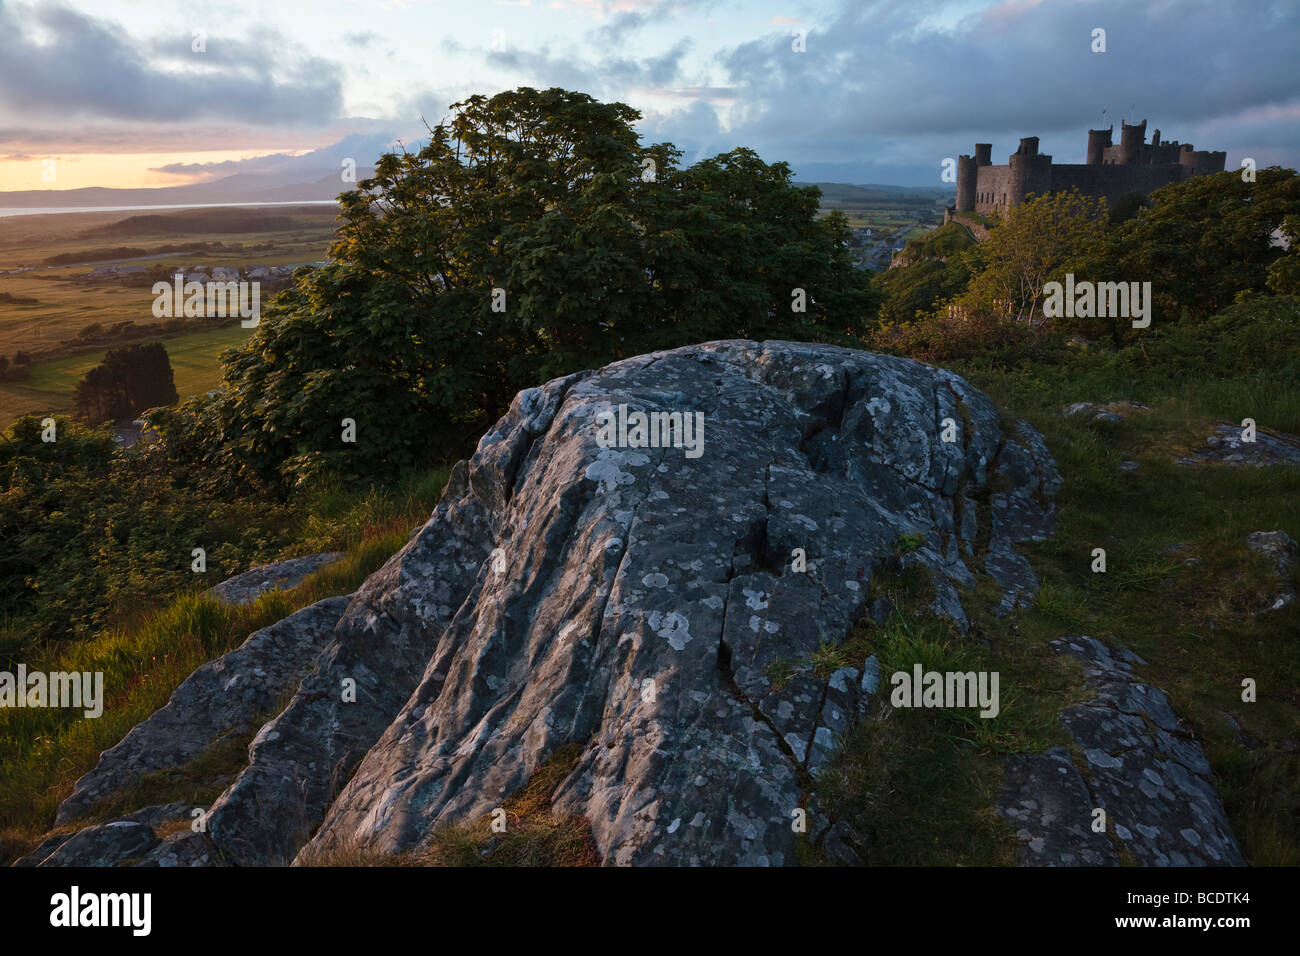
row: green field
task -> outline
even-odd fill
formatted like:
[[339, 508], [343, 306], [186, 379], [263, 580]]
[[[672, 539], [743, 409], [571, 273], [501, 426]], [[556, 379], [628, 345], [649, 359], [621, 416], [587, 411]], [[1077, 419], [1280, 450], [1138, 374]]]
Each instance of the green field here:
[[955, 190], [936, 188], [911, 189], [899, 187], [863, 186], [838, 183], [811, 183], [822, 191], [821, 208], [823, 212], [840, 211], [848, 218], [850, 225], [856, 228], [871, 228], [877, 231], [891, 232], [915, 222], [937, 224], [942, 223], [944, 207], [955, 202]]
[[[71, 410], [75, 385], [86, 372], [102, 360], [107, 348], [99, 349], [35, 365], [29, 378], [18, 382], [0, 382], [0, 416], [7, 422], [26, 414], [66, 413]], [[252, 332], [236, 323], [227, 326], [134, 341], [161, 341], [167, 350], [174, 373], [176, 389], [182, 399], [213, 389], [220, 383], [220, 368], [216, 357], [224, 350], [245, 341]]]
[[[152, 267], [280, 265], [324, 259], [332, 239], [337, 211], [334, 207], [276, 207], [272, 208], [184, 210], [162, 214], [81, 213], [0, 218], [0, 271], [29, 268], [18, 274], [0, 274], [0, 294], [9, 293], [17, 302], [0, 302], [0, 354], [12, 357], [20, 350], [35, 354], [72, 343], [83, 328], [96, 322], [105, 328], [127, 321], [143, 324], [156, 321], [152, 314], [153, 297], [149, 286], [75, 279], [97, 265], [124, 263]], [[841, 210], [853, 225], [888, 233], [919, 223], [941, 223], [944, 205], [952, 200], [950, 191], [820, 183], [823, 211]], [[76, 381], [101, 360], [110, 344], [96, 343], [47, 361], [36, 361], [27, 380], [0, 382], [0, 426], [26, 413], [69, 412]], [[221, 379], [217, 355], [248, 334], [237, 325], [162, 336], [173, 365], [178, 393], [184, 397], [214, 388]], [[43, 265], [52, 257], [85, 254], [84, 264], [54, 267]], [[150, 255], [125, 259], [103, 258], [127, 248], [146, 250]], [[121, 343], [153, 341], [155, 337], [123, 339]], [[925, 232], [913, 226], [908, 237]]]
[[[93, 344], [77, 342], [79, 332], [96, 322], [105, 329], [122, 322], [154, 323], [152, 285], [75, 278], [98, 266], [124, 263], [152, 268], [275, 266], [324, 260], [334, 235], [337, 208], [308, 206], [189, 210], [143, 215], [124, 213], [70, 213], [0, 218], [0, 354], [12, 359], [19, 350], [36, 356], [27, 379], [0, 381], [0, 427], [26, 413], [69, 412], [76, 382], [89, 369], [100, 362], [109, 346], [162, 339], [171, 357], [178, 391], [182, 397], [212, 389], [220, 380], [217, 355], [249, 334], [238, 325], [186, 330], [165, 336], [127, 337]], [[44, 264], [54, 256], [75, 257], [82, 264], [51, 267]], [[146, 251], [148, 255], [113, 259], [125, 249]], [[56, 356], [41, 361], [40, 353], [58, 349]], [[263, 289], [262, 307], [270, 301]]]
[[36, 304], [0, 305], [0, 353], [12, 357], [19, 350], [34, 352], [56, 347], [62, 342], [74, 338], [81, 329], [92, 323], [99, 323], [106, 327], [128, 320], [143, 323], [155, 321], [151, 311], [154, 298], [147, 287], [130, 287], [107, 283], [91, 285], [71, 280], [69, 273], [86, 270], [62, 269], [54, 272], [0, 277], [0, 292], [8, 292], [17, 297], [36, 299]]

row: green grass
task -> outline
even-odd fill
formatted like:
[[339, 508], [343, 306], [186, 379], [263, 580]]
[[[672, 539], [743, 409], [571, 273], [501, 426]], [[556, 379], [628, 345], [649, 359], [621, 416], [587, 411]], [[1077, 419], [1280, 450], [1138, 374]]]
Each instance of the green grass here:
[[[819, 799], [852, 827], [871, 865], [1011, 865], [1017, 857], [1013, 831], [996, 812], [1004, 755], [1060, 745], [1077, 750], [1057, 718], [1062, 709], [1087, 696], [1077, 664], [1048, 647], [1053, 639], [1081, 633], [1136, 651], [1149, 663], [1136, 669], [1141, 677], [1169, 694], [1175, 710], [1204, 744], [1232, 825], [1248, 860], [1257, 865], [1296, 865], [1300, 858], [1300, 608], [1263, 612], [1279, 585], [1269, 564], [1245, 547], [1249, 532], [1280, 529], [1300, 540], [1300, 475], [1296, 469], [1177, 465], [1173, 459], [1202, 444], [1214, 422], [1248, 417], [1287, 431], [1300, 427], [1295, 395], [1266, 381], [1190, 383], [1161, 392], [1119, 379], [1092, 379], [1074, 369], [1038, 368], [1015, 374], [975, 370], [969, 377], [999, 403], [1008, 418], [1025, 417], [1044, 434], [1065, 478], [1056, 535], [1041, 544], [1022, 546], [1042, 582], [1035, 606], [998, 621], [991, 614], [997, 591], [986, 578], [963, 601], [973, 626], [966, 637], [927, 611], [929, 591], [918, 569], [872, 581], [872, 597], [887, 596], [898, 610], [882, 628], [863, 624], [840, 649], [822, 648], [817, 657], [858, 661], [875, 652], [882, 662], [877, 717], [854, 729], [818, 785]], [[982, 720], [974, 710], [894, 709], [888, 705], [890, 674], [920, 661], [926, 670], [999, 671], [1002, 709], [996, 719]], [[1068, 402], [1128, 399], [1148, 401], [1150, 411], [1131, 410], [1119, 424], [1086, 423], [1059, 415]], [[1247, 676], [1258, 681], [1259, 702], [1242, 703], [1240, 681]], [[1092, 572], [1092, 549], [1106, 549], [1107, 572]], [[1230, 714], [1257, 746], [1248, 750], [1227, 721]], [[805, 862], [825, 862], [815, 848], [804, 846]], [[1120, 460], [1138, 461], [1137, 473], [1118, 472]]]
[[944, 204], [952, 202], [955, 194], [951, 189], [941, 188], [916, 190], [869, 187], [837, 183], [816, 183], [822, 194], [820, 208], [822, 213], [838, 211], [843, 213], [851, 226], [856, 228], [869, 227], [879, 232], [892, 232], [917, 220], [930, 220], [937, 224], [942, 222]]
[[[71, 411], [76, 383], [92, 368], [103, 360], [108, 347], [33, 365], [29, 379], [0, 382], [0, 408], [11, 420], [26, 414], [64, 414]], [[181, 400], [216, 388], [221, 382], [221, 369], [217, 359], [221, 352], [246, 340], [253, 330], [245, 329], [237, 322], [230, 325], [156, 337], [133, 339], [140, 344], [160, 340], [166, 349], [173, 369], [175, 385]]]
[[[52, 255], [83, 250], [91, 260], [128, 244], [158, 252], [129, 264], [150, 267], [282, 265], [323, 260], [334, 235], [336, 207], [285, 207], [239, 212], [252, 218], [291, 216], [292, 228], [271, 232], [197, 233], [190, 231], [198, 220], [226, 217], [227, 210], [195, 210], [163, 215], [164, 231], [150, 233], [144, 238], [86, 235], [90, 231], [130, 218], [130, 213], [74, 213], [0, 218], [0, 272], [22, 266], [39, 265]], [[11, 358], [17, 351], [42, 352], [75, 340], [81, 330], [94, 322], [109, 327], [120, 322], [153, 323], [153, 296], [148, 285], [125, 286], [112, 282], [85, 283], [72, 277], [90, 270], [78, 265], [0, 276], [0, 291], [35, 303], [0, 305], [0, 353]], [[85, 370], [102, 360], [103, 346], [36, 365], [31, 380], [0, 382], [0, 428], [26, 413], [68, 412], [72, 404], [72, 389]], [[223, 329], [188, 332], [164, 339], [173, 358], [177, 388], [182, 398], [214, 388], [221, 377], [215, 356], [250, 333], [237, 324]], [[223, 247], [167, 256], [166, 251], [183, 252], [198, 243], [221, 243]], [[263, 307], [270, 301], [264, 288]]]
[[[87, 671], [104, 673], [104, 711], [99, 719], [82, 719], [80, 712], [56, 708], [0, 709], [0, 864], [33, 848], [53, 824], [54, 813], [77, 779], [96, 765], [100, 753], [119, 742], [129, 730], [165, 704], [176, 687], [199, 666], [240, 645], [249, 634], [325, 597], [350, 593], [406, 543], [412, 530], [426, 521], [447, 480], [448, 469], [442, 468], [401, 478], [386, 490], [347, 494], [336, 486], [317, 490], [312, 502], [322, 507], [304, 527], [303, 540], [294, 550], [347, 550], [345, 558], [313, 574], [292, 590], [269, 592], [247, 607], [227, 607], [197, 591], [177, 595], [163, 609], [146, 613], [89, 641], [49, 647], [27, 660], [29, 671]], [[147, 779], [108, 809], [120, 813], [175, 799], [201, 799], [220, 790], [245, 753], [238, 742], [199, 757], [191, 767]]]
[[[1033, 550], [1046, 597], [1038, 609], [1064, 632], [1083, 633], [1135, 650], [1150, 663], [1138, 672], [1170, 695], [1175, 711], [1187, 720], [1205, 745], [1232, 823], [1248, 858], [1257, 864], [1296, 865], [1300, 860], [1300, 757], [1295, 732], [1300, 723], [1300, 645], [1300, 612], [1295, 607], [1276, 612], [1262, 611], [1279, 585], [1268, 563], [1249, 551], [1244, 540], [1253, 531], [1281, 529], [1300, 539], [1300, 474], [1289, 468], [1231, 468], [1219, 465], [1179, 466], [1171, 460], [1190, 441], [1202, 441], [1213, 421], [1236, 412], [1200, 416], [1211, 396], [1232, 392], [1208, 388], [1206, 397], [1190, 402], [1185, 394], [1155, 405], [1152, 412], [1109, 427], [1053, 421], [1050, 412], [1039, 419], [1069, 480], [1061, 496], [1062, 519], [1056, 536]], [[1256, 677], [1262, 689], [1258, 703], [1241, 702], [1241, 678]], [[1230, 714], [1260, 746], [1247, 751], [1227, 721]], [[1107, 572], [1092, 573], [1091, 553], [1096, 546], [1107, 550]], [[1139, 462], [1138, 472], [1124, 475], [1114, 468], [1120, 458]], [[1175, 556], [1163, 552], [1173, 544], [1184, 545]]]

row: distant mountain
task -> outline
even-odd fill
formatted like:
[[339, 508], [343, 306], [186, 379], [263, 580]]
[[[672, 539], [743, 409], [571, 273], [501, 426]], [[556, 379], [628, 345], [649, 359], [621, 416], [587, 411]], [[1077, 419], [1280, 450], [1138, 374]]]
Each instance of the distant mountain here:
[[[329, 200], [353, 188], [353, 184], [343, 182], [337, 172], [309, 182], [284, 183], [280, 176], [240, 173], [211, 182], [184, 186], [124, 189], [101, 187], [61, 190], [0, 191], [0, 207], [21, 208], [41, 207], [66, 208], [109, 206], [196, 204], [238, 202], [295, 202]], [[373, 174], [373, 170], [358, 167], [356, 177], [359, 181]]]
[[[194, 204], [240, 202], [297, 202], [330, 200], [353, 186], [342, 181], [338, 173], [330, 173], [312, 181], [285, 183], [283, 174], [238, 173], [211, 182], [184, 186], [124, 189], [101, 187], [61, 190], [0, 191], [0, 208], [29, 208], [36, 207], [69, 208], [104, 206]], [[826, 205], [894, 202], [901, 196], [913, 200], [939, 200], [955, 197], [955, 188], [821, 182], [799, 182], [801, 186], [814, 185], [821, 188]], [[360, 180], [373, 175], [373, 169], [359, 167], [355, 177]]]

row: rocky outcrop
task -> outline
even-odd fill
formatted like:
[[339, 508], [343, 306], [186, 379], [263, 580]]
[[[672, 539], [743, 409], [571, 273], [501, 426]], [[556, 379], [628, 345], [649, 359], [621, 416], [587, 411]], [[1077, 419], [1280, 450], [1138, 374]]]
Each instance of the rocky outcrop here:
[[1108, 842], [1110, 833], [1139, 865], [1176, 866], [1243, 865], [1241, 853], [1211, 779], [1211, 768], [1201, 744], [1173, 712], [1165, 693], [1139, 680], [1130, 665], [1145, 661], [1128, 651], [1114, 652], [1091, 637], [1073, 637], [1053, 642], [1054, 648], [1082, 662], [1086, 686], [1096, 696], [1066, 709], [1060, 718], [1081, 752], [1086, 778], [1060, 747], [1039, 756], [1009, 759], [1000, 810], [1016, 827], [1021, 846], [1020, 862], [1025, 865], [1118, 864], [1118, 853]]
[[253, 603], [261, 594], [277, 588], [288, 589], [295, 587], [311, 574], [344, 557], [342, 553], [329, 552], [304, 557], [288, 559], [257, 567], [230, 578], [214, 586], [210, 593], [216, 600], [228, 605], [247, 605]]
[[[521, 392], [468, 463], [458, 465], [431, 520], [354, 595], [335, 624], [326, 614], [303, 640], [315, 659], [287, 705], [256, 733], [245, 769], [210, 809], [206, 834], [180, 834], [144, 851], [145, 863], [283, 863], [344, 847], [375, 853], [419, 850], [440, 825], [469, 821], [499, 806], [563, 745], [579, 744], [583, 753], [554, 793], [554, 812], [586, 818], [602, 860], [612, 864], [781, 864], [793, 862], [795, 811], [812, 806], [817, 774], [881, 678], [872, 660], [819, 677], [809, 661], [867, 614], [871, 578], [901, 557], [933, 571], [935, 608], [964, 623], [964, 591], [982, 573], [997, 581], [1003, 612], [1030, 600], [1038, 582], [1016, 543], [1050, 535], [1060, 477], [1039, 435], [1024, 423], [1004, 424], [990, 400], [952, 373], [898, 358], [805, 343], [729, 341], [642, 356]], [[663, 413], [666, 422], [703, 421], [702, 442], [636, 444], [634, 412]], [[110, 752], [91, 778], [102, 782], [132, 762]], [[610, 414], [632, 427], [620, 443], [602, 425]], [[112, 787], [86, 784], [75, 794], [80, 804]], [[217, 674], [198, 675], [210, 693], [226, 694]], [[792, 665], [795, 676], [776, 681], [778, 665]]]
[[1057, 747], [1036, 755], [1017, 755], [1006, 759], [1004, 787], [999, 810], [1015, 827], [1019, 844], [1018, 863], [1023, 866], [1113, 866], [1119, 863], [1118, 854], [1105, 832], [1093, 830], [1095, 804], [1084, 779], [1072, 763], [1068, 750]]
[[57, 849], [42, 859], [39, 865], [46, 867], [79, 866], [113, 866], [125, 860], [142, 856], [159, 842], [154, 830], [146, 824], [122, 820], [87, 827], [60, 844]]
[[1300, 438], [1283, 433], [1257, 429], [1253, 441], [1245, 441], [1245, 431], [1242, 426], [1225, 423], [1216, 424], [1214, 433], [1207, 437], [1205, 447], [1195, 450], [1192, 456], [1177, 459], [1180, 464], [1196, 464], [1212, 462], [1235, 466], [1300, 466]]
[[71, 795], [60, 805], [55, 822], [61, 825], [80, 819], [107, 800], [122, 793], [147, 774], [180, 769], [226, 739], [252, 733], [296, 688], [315, 663], [351, 596], [343, 596], [320, 601], [252, 634], [240, 647], [198, 668], [173, 694], [167, 705], [136, 727], [117, 745], [103, 753], [95, 769], [78, 780]]
[[1068, 418], [1078, 418], [1085, 421], [1113, 424], [1121, 422], [1134, 413], [1140, 411], [1148, 411], [1149, 407], [1141, 403], [1125, 402], [1115, 402], [1104, 404], [1076, 402], [1063, 409], [1062, 416]]

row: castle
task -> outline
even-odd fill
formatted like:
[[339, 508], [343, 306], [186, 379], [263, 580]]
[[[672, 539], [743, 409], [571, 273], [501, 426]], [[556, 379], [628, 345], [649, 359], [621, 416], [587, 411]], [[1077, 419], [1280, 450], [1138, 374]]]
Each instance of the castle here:
[[1021, 138], [1018, 150], [1010, 156], [1008, 166], [990, 165], [991, 144], [976, 144], [974, 157], [962, 154], [957, 163], [957, 193], [955, 211], [985, 213], [1017, 206], [1029, 195], [1077, 188], [1086, 195], [1105, 198], [1112, 206], [1119, 197], [1131, 193], [1147, 194], [1163, 185], [1225, 170], [1226, 152], [1196, 151], [1192, 145], [1161, 141], [1160, 131], [1155, 129], [1151, 143], [1146, 143], [1146, 119], [1135, 126], [1122, 122], [1120, 145], [1112, 145], [1113, 125], [1107, 130], [1089, 130], [1086, 164], [1053, 164], [1051, 155], [1038, 154], [1038, 137]]

